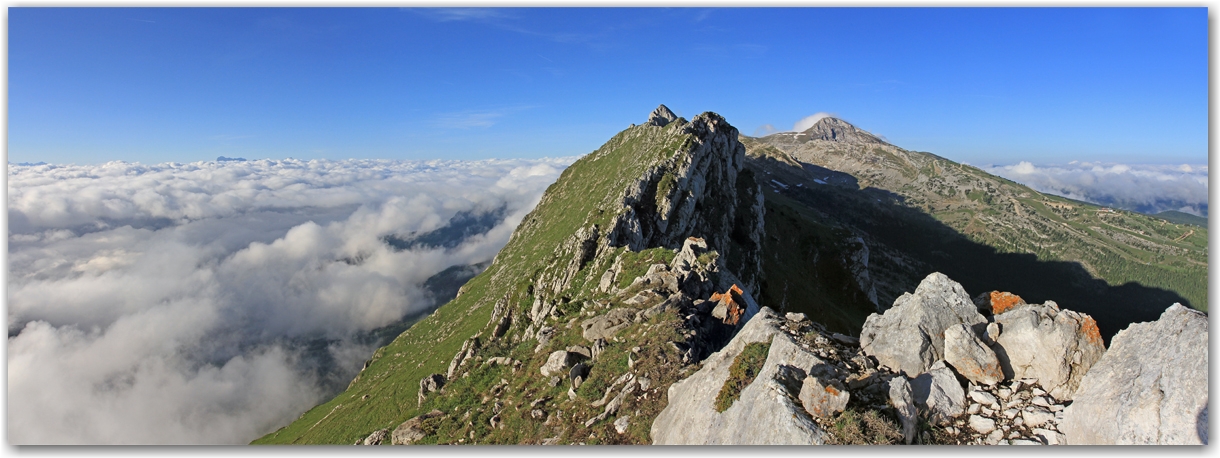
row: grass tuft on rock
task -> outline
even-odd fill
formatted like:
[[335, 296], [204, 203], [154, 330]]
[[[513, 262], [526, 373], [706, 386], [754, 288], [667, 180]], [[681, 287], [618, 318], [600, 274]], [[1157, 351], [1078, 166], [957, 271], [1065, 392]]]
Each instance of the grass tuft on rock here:
[[729, 370], [729, 375], [717, 396], [715, 408], [719, 412], [725, 412], [740, 396], [741, 391], [753, 381], [761, 370], [767, 358], [771, 344], [769, 341], [764, 343], [760, 342], [749, 343], [735, 359]]
[[902, 442], [903, 436], [898, 426], [890, 419], [874, 410], [860, 411], [850, 408], [838, 416], [830, 426], [829, 431], [831, 436], [827, 443], [833, 445], [881, 445], [898, 444]]

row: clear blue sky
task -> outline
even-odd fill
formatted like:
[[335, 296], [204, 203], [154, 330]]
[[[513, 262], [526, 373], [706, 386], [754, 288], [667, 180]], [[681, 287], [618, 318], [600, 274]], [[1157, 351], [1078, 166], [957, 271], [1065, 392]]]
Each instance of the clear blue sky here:
[[747, 135], [768, 124], [783, 130], [815, 112], [831, 112], [900, 146], [975, 164], [1061, 163], [1073, 160], [1167, 163], [1206, 163], [1208, 144], [1207, 9], [456, 9], [286, 9], [9, 8], [8, 161], [90, 164], [118, 160], [149, 162], [212, 160], [221, 155], [254, 158], [394, 158], [409, 159], [567, 156], [588, 153], [663, 102], [686, 118], [707, 110], [719, 112]]

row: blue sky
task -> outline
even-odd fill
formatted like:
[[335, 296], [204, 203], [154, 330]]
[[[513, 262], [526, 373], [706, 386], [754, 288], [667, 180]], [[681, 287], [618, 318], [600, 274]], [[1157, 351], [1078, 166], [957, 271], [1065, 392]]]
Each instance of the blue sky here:
[[1206, 163], [1208, 133], [1207, 9], [1170, 9], [390, 9], [9, 8], [8, 161], [92, 164], [115, 160], [149, 163], [211, 160], [219, 156], [255, 158], [317, 158], [468, 159], [580, 155], [589, 152], [663, 102], [686, 118], [708, 110], [720, 113], [747, 135], [769, 124], [783, 131], [810, 114], [829, 111], [900, 146], [974, 164], [1065, 163], [1072, 160], [1159, 163]]

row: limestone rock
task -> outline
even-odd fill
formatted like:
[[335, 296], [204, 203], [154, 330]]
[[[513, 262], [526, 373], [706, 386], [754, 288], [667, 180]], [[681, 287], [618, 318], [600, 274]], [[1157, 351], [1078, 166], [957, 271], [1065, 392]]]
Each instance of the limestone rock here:
[[988, 434], [995, 430], [996, 424], [995, 420], [977, 415], [971, 415], [968, 420], [968, 425], [974, 430], [980, 434]]
[[441, 411], [435, 409], [427, 413], [410, 419], [397, 426], [391, 434], [391, 443], [394, 445], [409, 445], [420, 439], [424, 438], [427, 435], [422, 426], [424, 422], [429, 419], [439, 417], [445, 414]]
[[937, 361], [928, 372], [918, 375], [911, 383], [916, 405], [922, 410], [924, 417], [934, 424], [945, 424], [963, 413], [966, 407], [966, 396], [954, 373], [941, 361]]
[[850, 393], [836, 380], [811, 375], [805, 377], [798, 397], [806, 411], [815, 418], [829, 418], [845, 409], [850, 398]]
[[613, 423], [615, 429], [618, 434], [623, 434], [627, 432], [629, 426], [630, 416], [622, 416], [615, 420], [614, 425]]
[[445, 380], [452, 380], [457, 370], [461, 367], [466, 364], [478, 349], [479, 345], [479, 341], [478, 337], [472, 337], [464, 342], [458, 353], [452, 359], [445, 376]]
[[746, 291], [758, 291], [765, 207], [761, 187], [752, 174], [742, 170], [745, 163], [745, 147], [739, 142], [739, 132], [718, 114], [707, 112], [682, 125], [681, 132], [691, 136], [691, 141], [664, 164], [645, 170], [638, 182], [627, 185], [618, 212], [611, 218], [606, 236], [608, 247], [629, 247], [634, 252], [651, 247], [680, 248], [691, 234], [700, 234], [705, 237], [707, 246], [716, 248], [724, 267], [742, 276], [739, 283]]
[[938, 272], [929, 275], [924, 279], [913, 294], [907, 293], [895, 300], [894, 305], [883, 314], [872, 314], [866, 320], [860, 335], [861, 349], [867, 354], [876, 357], [879, 363], [909, 375], [926, 372], [934, 362], [944, 358], [944, 332], [948, 327], [959, 324], [971, 325], [986, 322], [985, 318], [979, 313], [961, 285]]
[[980, 339], [969, 326], [959, 324], [948, 327], [944, 332], [945, 340], [945, 361], [955, 369], [960, 374], [971, 381], [983, 385], [993, 385], [1003, 380], [1004, 375], [995, 352]]
[[[797, 388], [786, 385], [779, 380], [782, 365], [807, 371], [826, 362], [802, 348], [778, 328], [785, 321], [769, 308], [763, 307], [741, 329], [724, 348], [705, 359], [701, 369], [684, 380], [674, 383], [668, 390], [669, 403], [653, 422], [651, 436], [655, 444], [765, 444], [769, 445], [792, 444], [822, 444], [827, 436], [805, 412], [804, 408], [795, 402]], [[729, 368], [748, 342], [771, 342], [767, 360], [753, 382], [742, 390], [739, 399], [723, 412], [716, 412], [715, 399], [729, 375]]]
[[651, 112], [648, 119], [644, 124], [663, 127], [678, 119], [678, 116], [663, 104], [660, 104], [655, 110]]
[[420, 380], [418, 395], [418, 404], [421, 405], [425, 400], [428, 393], [439, 391], [445, 383], [445, 377], [441, 374], [432, 374]]
[[583, 332], [583, 336], [586, 340], [595, 341], [598, 339], [609, 339], [613, 337], [616, 332], [632, 323], [635, 317], [637, 311], [627, 308], [616, 308], [603, 315], [598, 316], [585, 321], [581, 325]]
[[1054, 421], [1055, 417], [1054, 413], [1047, 409], [1042, 407], [1035, 407], [1021, 412], [1022, 422], [1025, 426], [1032, 428], [1040, 427], [1050, 422]]
[[578, 353], [570, 352], [563, 350], [559, 350], [550, 354], [546, 363], [540, 369], [541, 374], [545, 377], [550, 377], [557, 374], [562, 374], [565, 370], [578, 362], [581, 357]]
[[1133, 324], [1113, 337], [1110, 348], [1083, 379], [1072, 404], [1065, 409], [1061, 428], [1070, 444], [1208, 444], [1208, 316], [1175, 303], [1165, 311], [1157, 321]]
[[889, 387], [889, 397], [890, 403], [894, 408], [899, 420], [905, 443], [911, 444], [915, 436], [916, 430], [918, 423], [918, 415], [917, 408], [914, 402], [913, 390], [905, 377], [900, 375], [892, 378]]
[[389, 430], [387, 429], [381, 429], [372, 433], [368, 436], [362, 441], [362, 445], [380, 445], [387, 437]]
[[1088, 315], [1068, 310], [1060, 310], [1056, 304], [1049, 301], [1045, 304], [1017, 305], [1010, 310], [994, 317], [995, 323], [999, 324], [1000, 334], [996, 340], [995, 350], [1007, 378], [1033, 378], [1056, 399], [1065, 400], [1073, 399], [1073, 395], [1086, 373], [1106, 350], [1095, 321]]

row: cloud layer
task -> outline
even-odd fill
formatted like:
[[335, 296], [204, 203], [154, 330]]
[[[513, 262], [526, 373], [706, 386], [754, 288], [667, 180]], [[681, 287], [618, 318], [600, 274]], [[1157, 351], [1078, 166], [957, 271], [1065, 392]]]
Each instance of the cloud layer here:
[[[445, 268], [489, 261], [506, 242], [513, 229], [573, 158], [536, 160], [450, 161], [261, 161], [146, 165], [118, 162], [95, 166], [9, 165], [8, 396], [8, 441], [15, 444], [156, 444], [245, 443], [289, 421], [320, 401], [337, 382], [346, 383], [371, 351], [357, 336], [432, 307], [434, 300], [420, 285]], [[504, 215], [491, 229], [447, 246], [391, 247], [385, 240], [438, 231], [456, 215]], [[309, 353], [307, 342], [324, 342], [325, 351]]]
[[1130, 165], [1124, 164], [1074, 161], [1064, 166], [1036, 166], [1029, 162], [1023, 161], [1014, 165], [981, 167], [986, 171], [1029, 186], [1039, 191], [1084, 201], [1151, 214], [1169, 210], [1176, 210], [1206, 217], [1208, 213], [1208, 167], [1204, 165]]

